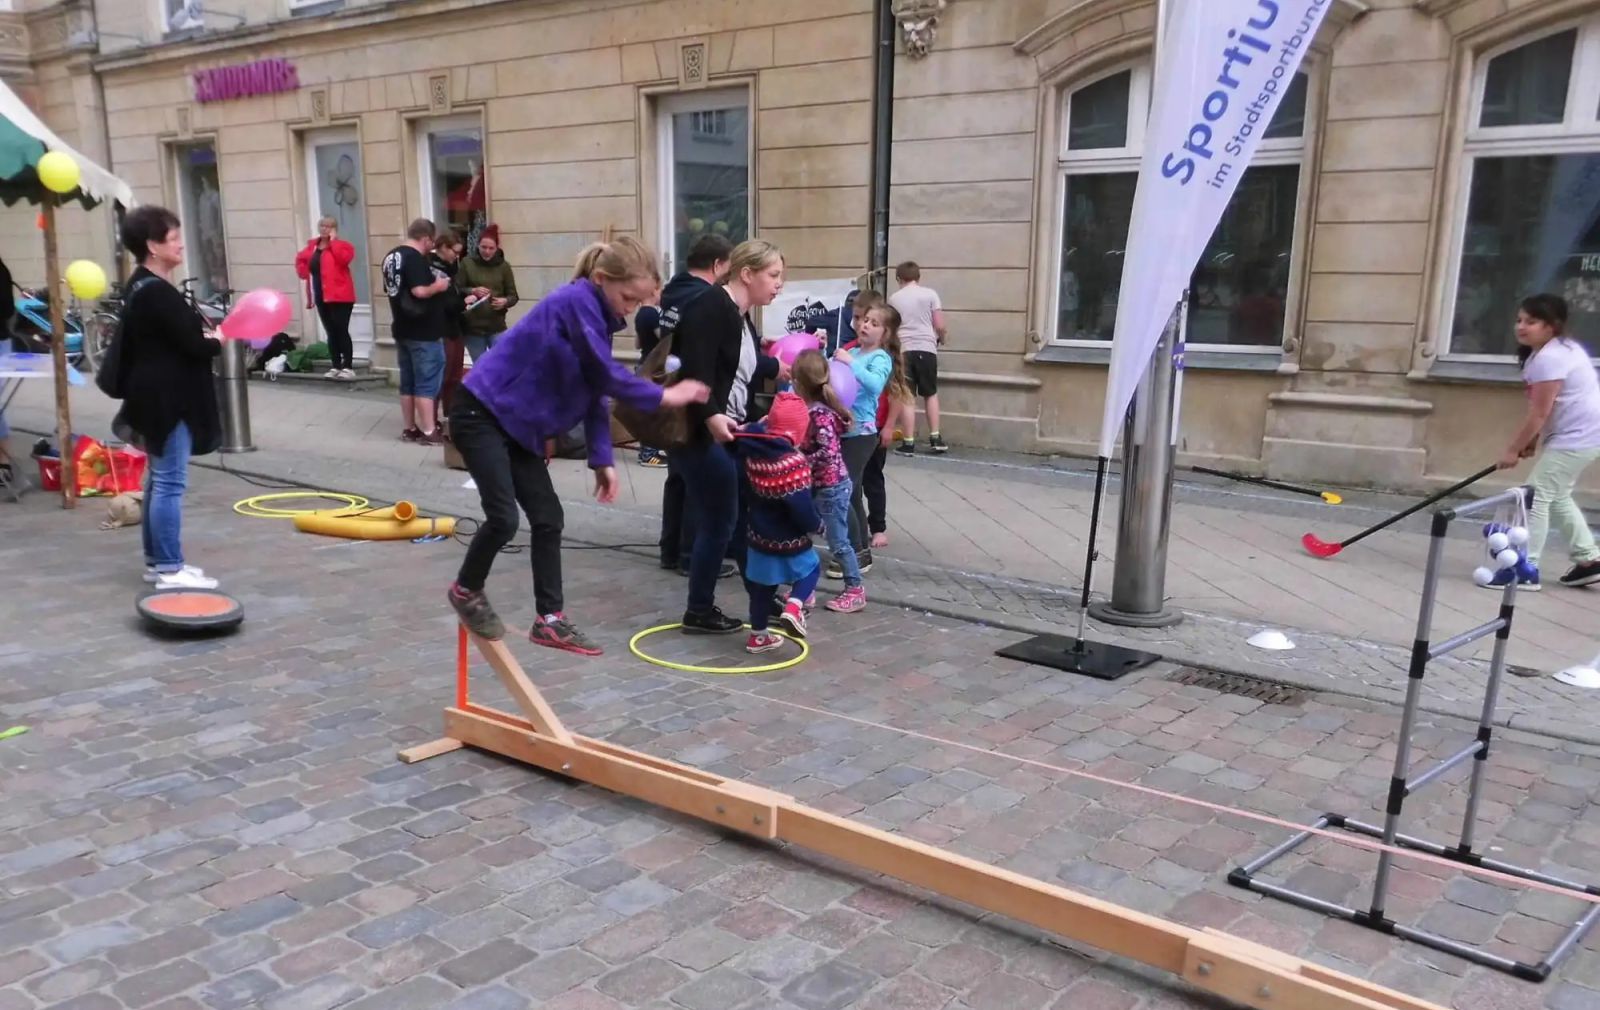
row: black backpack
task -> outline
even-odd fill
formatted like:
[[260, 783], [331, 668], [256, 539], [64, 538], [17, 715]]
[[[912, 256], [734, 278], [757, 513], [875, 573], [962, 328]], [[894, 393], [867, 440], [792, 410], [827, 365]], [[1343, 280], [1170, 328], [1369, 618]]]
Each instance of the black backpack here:
[[125, 381], [121, 359], [123, 346], [126, 315], [134, 297], [138, 292], [159, 279], [153, 276], [147, 276], [134, 283], [124, 297], [117, 328], [94, 376], [97, 387], [107, 396], [119, 400], [125, 398]]

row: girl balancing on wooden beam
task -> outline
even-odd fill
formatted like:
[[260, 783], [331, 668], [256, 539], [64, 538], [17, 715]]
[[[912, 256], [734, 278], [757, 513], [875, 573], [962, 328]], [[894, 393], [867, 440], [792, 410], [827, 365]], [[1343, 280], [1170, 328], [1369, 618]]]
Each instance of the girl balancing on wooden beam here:
[[546, 466], [544, 442], [583, 422], [597, 500], [606, 505], [615, 500], [618, 488], [610, 430], [610, 398], [647, 412], [706, 402], [710, 389], [702, 382], [681, 381], [666, 389], [631, 373], [612, 357], [612, 336], [624, 327], [624, 319], [654, 294], [660, 283], [656, 255], [634, 238], [626, 237], [589, 246], [579, 257], [572, 281], [548, 295], [499, 340], [495, 351], [470, 371], [450, 410], [450, 435], [478, 488], [486, 519], [473, 537], [448, 597], [467, 629], [482, 639], [499, 640], [506, 631], [483, 590], [494, 559], [518, 531], [518, 506], [530, 522], [530, 555], [537, 615], [529, 639], [536, 644], [590, 656], [603, 651], [565, 617], [560, 554], [564, 511]]

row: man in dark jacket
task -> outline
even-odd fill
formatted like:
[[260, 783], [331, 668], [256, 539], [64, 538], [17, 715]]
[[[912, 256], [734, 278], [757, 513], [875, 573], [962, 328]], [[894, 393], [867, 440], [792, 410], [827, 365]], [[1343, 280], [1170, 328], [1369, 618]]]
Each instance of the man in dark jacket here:
[[[675, 331], [683, 309], [697, 297], [710, 289], [727, 269], [733, 246], [724, 236], [708, 234], [698, 239], [689, 249], [685, 271], [671, 278], [661, 292], [660, 305], [642, 307], [635, 316], [635, 329], [641, 356], [648, 356], [661, 340], [670, 338]], [[649, 466], [661, 464], [653, 461], [665, 457], [669, 471], [663, 493], [660, 562], [662, 568], [687, 574], [689, 550], [693, 540], [689, 515], [686, 510], [683, 477], [671, 466], [670, 457], [656, 449], [640, 445], [639, 463]], [[723, 577], [731, 575], [736, 569], [731, 562], [724, 565]]]

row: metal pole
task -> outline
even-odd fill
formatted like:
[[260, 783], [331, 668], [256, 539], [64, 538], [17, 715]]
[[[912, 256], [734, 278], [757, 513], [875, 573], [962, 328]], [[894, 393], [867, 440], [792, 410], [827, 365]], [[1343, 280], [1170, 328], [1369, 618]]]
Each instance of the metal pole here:
[[220, 451], [226, 453], [250, 452], [255, 449], [251, 439], [248, 396], [248, 346], [244, 341], [224, 340], [219, 360], [216, 381], [220, 411], [223, 423], [223, 436]]
[[1097, 619], [1117, 626], [1158, 627], [1180, 623], [1183, 614], [1165, 606], [1165, 586], [1175, 450], [1172, 439], [1175, 384], [1175, 352], [1181, 315], [1181, 304], [1169, 319], [1136, 394], [1124, 432], [1123, 447], [1124, 462], [1112, 596], [1109, 602], [1095, 605], [1090, 611]]

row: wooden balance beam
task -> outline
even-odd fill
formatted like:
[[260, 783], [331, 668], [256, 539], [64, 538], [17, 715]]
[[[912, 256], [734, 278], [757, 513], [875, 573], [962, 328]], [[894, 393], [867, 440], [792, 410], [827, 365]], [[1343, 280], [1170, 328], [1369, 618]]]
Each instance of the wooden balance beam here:
[[[502, 641], [480, 640], [459, 629], [456, 703], [444, 710], [444, 738], [401, 751], [398, 758], [409, 764], [466, 747], [498, 754], [758, 838], [784, 841], [1040, 928], [1068, 940], [1137, 961], [1178, 976], [1195, 987], [1259, 1010], [1441, 1010], [1445, 1008], [1219, 931], [1195, 929], [822, 812], [781, 793], [702, 772], [697, 769], [569, 733]], [[519, 705], [521, 716], [472, 703], [468, 694], [469, 637]]]

